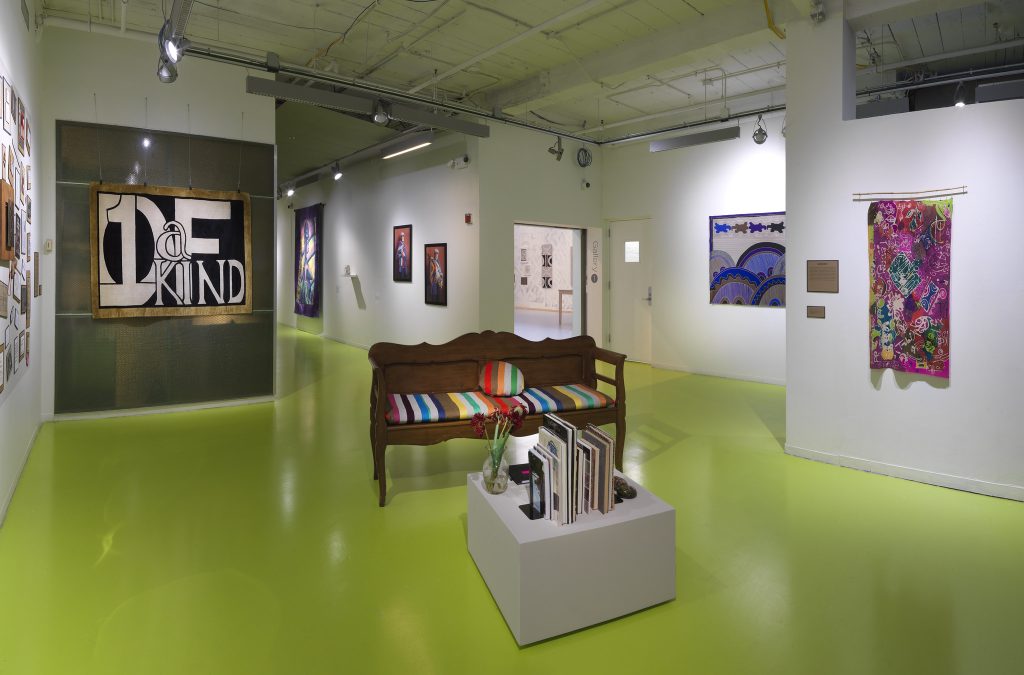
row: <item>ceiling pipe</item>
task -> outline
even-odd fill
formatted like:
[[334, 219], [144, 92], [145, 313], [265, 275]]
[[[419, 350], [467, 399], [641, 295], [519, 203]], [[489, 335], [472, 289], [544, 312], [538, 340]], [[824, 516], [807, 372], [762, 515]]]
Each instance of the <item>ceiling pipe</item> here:
[[483, 52], [408, 90], [407, 93], [414, 94], [425, 88], [437, 83], [493, 55], [501, 52], [525, 39], [581, 13], [605, 4], [607, 0], [590, 0], [547, 20]]
[[784, 31], [777, 26], [774, 21], [773, 15], [769, 6], [768, 0], [764, 0], [764, 8], [767, 20], [768, 26], [776, 36], [783, 40], [786, 39], [786, 35]]
[[55, 28], [61, 28], [91, 33], [125, 38], [150, 43], [154, 42], [157, 38], [157, 34], [133, 30], [121, 30], [114, 26], [92, 23], [52, 16], [46, 16], [43, 20], [43, 26]]
[[[605, 124], [588, 129], [588, 131], [597, 132], [669, 116], [703, 108], [706, 103], [702, 102], [682, 107], [645, 115], [638, 117]], [[723, 99], [716, 99], [710, 102], [725, 105], [729, 102], [760, 95], [768, 95], [785, 91], [785, 85], [781, 85], [773, 87], [748, 92]], [[717, 123], [724, 120], [714, 118], [711, 122]], [[736, 116], [730, 115], [730, 119]]]
[[935, 56], [928, 56], [885, 64], [881, 64], [861, 70], [860, 73], [879, 73], [891, 70], [949, 59], [1024, 46], [1024, 37], [1013, 40], [950, 52]]

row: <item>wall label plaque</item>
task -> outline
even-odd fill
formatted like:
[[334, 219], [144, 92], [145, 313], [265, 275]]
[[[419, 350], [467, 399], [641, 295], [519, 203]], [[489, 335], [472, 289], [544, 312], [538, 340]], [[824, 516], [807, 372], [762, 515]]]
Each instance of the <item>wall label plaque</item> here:
[[807, 260], [807, 292], [839, 293], [839, 260]]
[[247, 193], [178, 188], [92, 183], [90, 194], [90, 229], [92, 314], [94, 318], [113, 318], [251, 313], [252, 309], [252, 277], [250, 199]]
[[822, 319], [826, 318], [826, 310], [825, 306], [806, 306], [807, 318], [815, 318]]

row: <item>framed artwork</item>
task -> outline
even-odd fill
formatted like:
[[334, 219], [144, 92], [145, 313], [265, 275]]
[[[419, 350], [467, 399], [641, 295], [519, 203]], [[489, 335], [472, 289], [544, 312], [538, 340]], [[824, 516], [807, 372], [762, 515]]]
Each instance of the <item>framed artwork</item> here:
[[393, 282], [412, 282], [411, 264], [412, 240], [412, 224], [397, 226], [393, 227]]
[[17, 96], [17, 108], [16, 117], [17, 125], [18, 151], [21, 155], [25, 154], [26, 117], [24, 104], [21, 98]]
[[424, 267], [425, 273], [425, 304], [447, 306], [447, 243], [441, 243], [437, 244], [426, 244], [425, 249], [425, 263]]
[[323, 274], [322, 267], [323, 203], [295, 210], [295, 296], [294, 313], [309, 317], [320, 317]]
[[3, 83], [3, 130], [9, 134], [13, 134], [14, 128], [14, 111], [12, 103], [12, 99], [14, 94], [14, 90], [11, 83], [8, 79], [4, 78]]
[[870, 369], [891, 368], [898, 371], [948, 378], [950, 357], [950, 327], [949, 323], [952, 198], [931, 200], [887, 200], [872, 202], [868, 209], [869, 274], [870, 286]]
[[206, 315], [252, 313], [252, 278], [250, 198], [247, 193], [150, 186], [92, 183], [90, 191], [90, 236], [92, 316], [101, 319], [109, 318]]
[[709, 221], [709, 260], [710, 304], [718, 304], [769, 307], [785, 307], [786, 286], [785, 263], [785, 212], [763, 212], [757, 213], [710, 216]]

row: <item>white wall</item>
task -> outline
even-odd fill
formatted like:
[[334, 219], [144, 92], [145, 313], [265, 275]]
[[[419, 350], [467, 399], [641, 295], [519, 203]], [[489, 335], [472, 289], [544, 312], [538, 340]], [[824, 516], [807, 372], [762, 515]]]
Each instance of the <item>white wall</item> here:
[[[476, 155], [461, 136], [446, 136], [426, 150], [389, 160], [374, 160], [347, 167], [338, 183], [329, 178], [297, 190], [293, 198], [279, 200], [278, 236], [279, 320], [294, 326], [294, 212], [287, 207], [301, 208], [322, 201], [325, 205], [324, 218], [322, 315], [324, 336], [365, 348], [380, 340], [407, 343], [446, 341], [479, 328], [480, 278], [478, 181]], [[424, 302], [424, 244], [448, 243], [448, 307], [428, 305]], [[412, 283], [392, 281], [392, 227], [412, 223]], [[469, 168], [454, 170], [446, 162], [465, 153], [470, 155]], [[349, 265], [356, 277], [342, 277], [344, 265]], [[473, 213], [474, 224], [464, 224], [464, 214]]]
[[755, 307], [716, 306], [709, 303], [709, 217], [715, 215], [779, 211], [786, 211], [786, 146], [781, 134], [782, 118], [767, 119], [768, 139], [762, 146], [752, 142], [753, 120], [743, 121], [740, 139], [651, 154], [647, 141], [604, 148], [604, 215], [610, 222], [618, 219], [651, 218], [649, 237], [654, 246], [652, 324], [652, 363], [660, 367], [728, 377], [782, 384], [785, 380], [786, 310]]
[[[480, 199], [480, 328], [512, 331], [514, 326], [514, 286], [516, 282], [513, 256], [515, 223], [560, 225], [578, 228], [600, 227], [602, 223], [601, 204], [601, 152], [591, 146], [594, 162], [588, 169], [579, 168], [575, 159], [580, 142], [563, 141], [565, 152], [560, 162], [546, 152], [555, 140], [554, 136], [500, 124], [491, 124], [491, 137], [478, 140]], [[588, 288], [588, 332], [601, 345], [601, 325], [592, 318], [598, 316], [602, 297]], [[593, 184], [588, 190], [581, 185], [584, 178]]]
[[[186, 56], [180, 64], [177, 82], [170, 84], [161, 83], [156, 76], [157, 50], [155, 40], [144, 42], [126, 38], [48, 27], [43, 32], [41, 53], [43, 82], [38, 133], [43, 152], [53, 156], [55, 145], [55, 120], [67, 120], [136, 127], [266, 143], [275, 143], [274, 100], [245, 93], [246, 70]], [[54, 295], [44, 290], [55, 288], [55, 255], [41, 256], [44, 294], [40, 308], [40, 318], [44, 320], [44, 340], [39, 360], [43, 371], [42, 403], [44, 417], [53, 414]], [[40, 239], [55, 239], [55, 163], [49, 160], [38, 177], [45, 191], [41, 206], [42, 224]]]
[[[26, 162], [32, 166], [33, 225], [32, 248], [39, 251], [42, 247], [41, 226], [46, 216], [40, 204], [46, 194], [52, 196], [52, 187], [43, 185], [43, 178], [52, 164], [52, 146], [44, 140], [44, 124], [39, 93], [39, 48], [32, 35], [26, 29], [19, 2], [2, 2], [0, 6], [0, 72], [12, 81], [26, 106], [32, 132], [32, 157]], [[30, 330], [30, 364], [20, 378], [9, 383], [0, 402], [0, 524], [2, 524], [19, 475], [27, 459], [30, 447], [41, 419], [41, 401], [40, 396], [42, 372], [41, 363], [45, 358], [41, 351], [45, 336], [53, 329], [43, 319], [43, 305], [38, 298], [32, 298], [32, 326]]]
[[[916, 480], [1024, 500], [1024, 456], [1016, 410], [1024, 368], [1014, 349], [1024, 318], [1014, 305], [1024, 286], [1012, 253], [1024, 243], [1024, 226], [1015, 205], [1024, 182], [1024, 101], [1008, 101], [849, 121], [849, 90], [842, 89], [842, 60], [852, 58], [849, 35], [839, 15], [820, 25], [794, 24], [788, 27], [788, 210], [789, 306], [787, 325], [787, 451], [794, 454]], [[950, 375], [949, 381], [869, 370], [867, 203], [852, 201], [852, 192], [922, 190], [967, 185], [968, 195], [954, 197], [951, 262]], [[806, 294], [805, 259], [840, 259], [840, 294]], [[806, 319], [803, 307], [809, 303], [827, 306], [826, 320]]]

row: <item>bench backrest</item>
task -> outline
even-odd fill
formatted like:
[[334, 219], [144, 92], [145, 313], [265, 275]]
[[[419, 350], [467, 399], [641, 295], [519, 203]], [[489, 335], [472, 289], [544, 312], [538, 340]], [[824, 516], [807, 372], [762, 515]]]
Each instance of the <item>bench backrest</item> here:
[[480, 368], [488, 361], [508, 361], [521, 369], [528, 387], [578, 383], [594, 386], [594, 339], [588, 335], [564, 339], [550, 339], [534, 342], [506, 332], [485, 331], [481, 333], [470, 333], [443, 344], [402, 345], [394, 343], [376, 343], [369, 351], [369, 358], [383, 370], [386, 390], [390, 393], [438, 393], [474, 390], [478, 388]]

